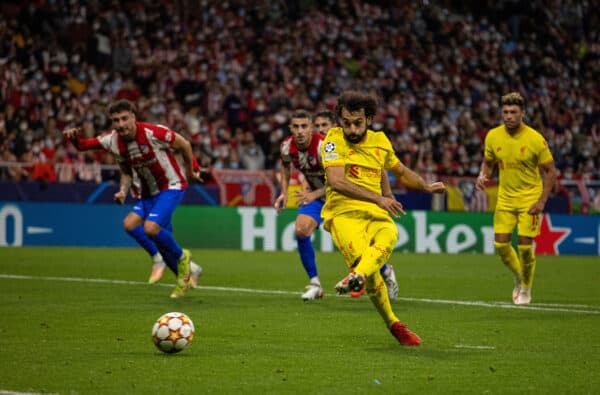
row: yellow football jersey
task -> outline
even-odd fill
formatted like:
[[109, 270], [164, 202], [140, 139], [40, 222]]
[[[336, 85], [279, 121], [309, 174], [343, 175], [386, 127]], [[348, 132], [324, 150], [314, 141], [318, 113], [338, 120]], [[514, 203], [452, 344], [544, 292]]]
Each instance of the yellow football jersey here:
[[528, 209], [540, 196], [543, 188], [542, 180], [538, 166], [550, 162], [553, 158], [546, 141], [542, 135], [529, 126], [522, 124], [521, 128], [513, 137], [508, 133], [504, 125], [499, 126], [489, 131], [485, 140], [485, 159], [496, 161], [499, 171], [499, 186], [496, 210]]
[[[344, 166], [346, 179], [359, 186], [381, 195], [381, 178], [383, 169], [390, 169], [399, 165], [399, 161], [388, 138], [384, 133], [368, 130], [365, 139], [359, 143], [353, 144], [345, 140], [342, 128], [338, 127], [330, 129], [321, 146], [322, 161], [325, 169], [331, 166]], [[327, 220], [338, 214], [351, 211], [365, 211], [387, 215], [387, 211], [382, 209], [374, 203], [353, 199], [332, 190], [326, 182], [326, 202], [321, 213], [327, 229]]]

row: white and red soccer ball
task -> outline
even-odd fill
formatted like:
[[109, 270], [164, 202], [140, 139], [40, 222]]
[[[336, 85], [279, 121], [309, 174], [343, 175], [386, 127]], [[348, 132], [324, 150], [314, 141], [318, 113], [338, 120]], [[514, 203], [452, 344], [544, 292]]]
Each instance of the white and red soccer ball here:
[[186, 314], [178, 312], [172, 312], [162, 315], [155, 323], [152, 330], [152, 341], [158, 349], [166, 353], [176, 353], [181, 351], [188, 346], [194, 336], [195, 330], [193, 322]]

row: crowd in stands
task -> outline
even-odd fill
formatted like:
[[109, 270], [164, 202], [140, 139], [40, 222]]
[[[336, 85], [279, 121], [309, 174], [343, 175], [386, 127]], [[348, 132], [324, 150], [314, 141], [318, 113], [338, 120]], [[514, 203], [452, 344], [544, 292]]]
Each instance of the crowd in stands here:
[[0, 166], [0, 179], [97, 182], [102, 179], [119, 179], [112, 157], [98, 152], [78, 152], [62, 140], [61, 131], [70, 125], [81, 125], [87, 138], [110, 127], [104, 108], [113, 99], [126, 98], [137, 104], [139, 120], [164, 124], [190, 138], [200, 164], [214, 168], [275, 169], [278, 165], [280, 141], [289, 134], [287, 123], [292, 110], [302, 108], [312, 111], [333, 108], [338, 93], [350, 87], [375, 92], [380, 99], [380, 110], [371, 128], [387, 132], [401, 161], [431, 178], [446, 176], [474, 176], [478, 173], [486, 130], [501, 123], [499, 97], [510, 91], [519, 91], [528, 99], [526, 122], [546, 136], [562, 178], [600, 179], [600, 16], [590, 0], [555, 0], [522, 2], [510, 0], [470, 2], [450, 1], [299, 1], [124, 1], [41, 1], [1, 2], [0, 35], [0, 163], [22, 162], [22, 166]]

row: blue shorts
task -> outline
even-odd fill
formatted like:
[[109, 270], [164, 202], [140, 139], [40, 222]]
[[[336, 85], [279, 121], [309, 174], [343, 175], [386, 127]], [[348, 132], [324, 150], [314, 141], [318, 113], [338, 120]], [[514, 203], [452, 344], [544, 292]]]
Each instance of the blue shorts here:
[[171, 228], [171, 218], [173, 213], [183, 198], [185, 191], [181, 190], [165, 190], [154, 196], [140, 199], [133, 208], [133, 212], [145, 220], [149, 220], [157, 223], [163, 228], [170, 230]]
[[323, 222], [323, 218], [321, 216], [321, 210], [324, 205], [324, 201], [320, 199], [312, 201], [310, 204], [300, 206], [298, 210], [297, 214], [307, 215], [313, 218], [319, 225]]

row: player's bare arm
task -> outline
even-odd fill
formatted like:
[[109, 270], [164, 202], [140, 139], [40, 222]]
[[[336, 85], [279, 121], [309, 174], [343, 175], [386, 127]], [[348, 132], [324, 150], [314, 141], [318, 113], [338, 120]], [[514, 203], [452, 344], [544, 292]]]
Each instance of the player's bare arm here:
[[391, 169], [392, 173], [407, 187], [413, 189], [420, 190], [431, 193], [442, 193], [446, 190], [445, 186], [443, 182], [435, 182], [430, 184], [426, 183], [424, 179], [419, 175], [400, 162], [399, 165]]
[[529, 214], [538, 214], [542, 212], [551, 192], [554, 187], [557, 178], [554, 164], [553, 160], [549, 162], [544, 164], [539, 165], [539, 170], [542, 178], [543, 188], [542, 193], [538, 201], [533, 204], [528, 211]]
[[201, 182], [202, 180], [200, 176], [200, 168], [198, 167], [194, 169], [194, 160], [191, 145], [187, 140], [178, 133], [174, 133], [175, 139], [173, 143], [172, 148], [181, 152], [183, 159], [186, 173], [189, 179]]
[[395, 197], [392, 190], [388, 175], [387, 176], [387, 171], [383, 170], [382, 173], [381, 184], [382, 194], [383, 196], [395, 199]]
[[325, 188], [323, 187], [312, 191], [304, 189], [295, 193], [295, 197], [297, 198], [297, 205], [301, 206], [302, 205], [306, 205], [310, 203], [315, 200], [319, 199], [325, 196]]
[[123, 205], [125, 201], [133, 180], [131, 168], [127, 165], [123, 163], [119, 163], [120, 168], [121, 172], [120, 181], [120, 188], [118, 192], [114, 194], [113, 198], [115, 202]]
[[405, 214], [402, 204], [394, 199], [380, 195], [365, 189], [347, 180], [344, 173], [344, 166], [330, 166], [325, 169], [328, 184], [329, 184], [332, 189], [351, 198], [365, 201], [373, 203], [384, 209], [394, 217], [399, 217], [398, 213]]
[[479, 190], [483, 190], [486, 184], [491, 178], [494, 166], [495, 166], [495, 161], [490, 159], [484, 159], [481, 165], [479, 174], [476, 181], [476, 188]]
[[291, 173], [291, 166], [289, 162], [283, 162], [280, 171], [280, 181], [281, 191], [274, 204], [274, 208], [275, 208], [278, 214], [287, 206], [288, 193], [287, 192], [289, 184]]

